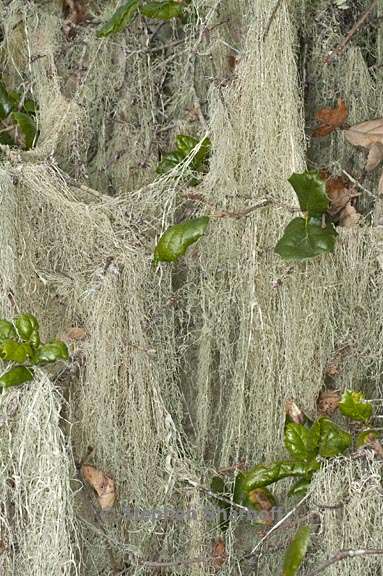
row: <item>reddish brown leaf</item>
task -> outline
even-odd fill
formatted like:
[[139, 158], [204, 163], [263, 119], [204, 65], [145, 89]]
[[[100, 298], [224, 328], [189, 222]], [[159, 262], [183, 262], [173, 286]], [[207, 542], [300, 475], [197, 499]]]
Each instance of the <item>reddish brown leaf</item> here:
[[94, 489], [97, 494], [97, 498], [101, 508], [104, 510], [112, 508], [115, 502], [116, 497], [115, 484], [113, 479], [102, 471], [90, 465], [83, 464], [81, 467], [81, 474], [84, 480]]
[[227, 557], [225, 543], [223, 539], [219, 537], [213, 544], [212, 554], [213, 560], [213, 568], [218, 569], [222, 567], [226, 561]]
[[318, 123], [319, 123], [319, 127], [314, 130], [311, 137], [318, 138], [326, 136], [344, 124], [348, 116], [348, 111], [344, 99], [339, 97], [336, 108], [323, 108], [316, 113], [315, 117]]
[[326, 390], [321, 392], [319, 396], [317, 405], [318, 407], [318, 411], [320, 415], [332, 415], [337, 409], [341, 398], [338, 392], [330, 390]]
[[380, 441], [379, 441], [372, 433], [368, 435], [368, 443], [372, 448], [375, 453], [379, 459], [383, 460], [383, 447]]
[[351, 185], [349, 181], [340, 176], [334, 177], [329, 174], [326, 170], [322, 170], [320, 173], [322, 179], [324, 179], [326, 183], [326, 192], [330, 201], [330, 206], [327, 213], [340, 225], [346, 227], [354, 226], [358, 223], [361, 216], [352, 205], [352, 200], [359, 195]]

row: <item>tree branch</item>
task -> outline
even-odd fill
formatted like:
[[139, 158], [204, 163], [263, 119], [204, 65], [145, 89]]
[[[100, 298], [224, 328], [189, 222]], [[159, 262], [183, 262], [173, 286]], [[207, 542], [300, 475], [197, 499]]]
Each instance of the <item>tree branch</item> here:
[[383, 549], [344, 549], [337, 552], [327, 560], [320, 565], [313, 571], [308, 574], [308, 576], [317, 576], [322, 573], [325, 569], [334, 564], [341, 561], [351, 558], [366, 556], [383, 555]]
[[330, 64], [336, 56], [340, 56], [344, 53], [347, 46], [354, 36], [359, 30], [368, 18], [374, 9], [378, 4], [378, 0], [373, 0], [369, 7], [365, 11], [356, 22], [349, 32], [344, 40], [340, 43], [338, 47], [328, 53], [323, 61], [327, 64]]

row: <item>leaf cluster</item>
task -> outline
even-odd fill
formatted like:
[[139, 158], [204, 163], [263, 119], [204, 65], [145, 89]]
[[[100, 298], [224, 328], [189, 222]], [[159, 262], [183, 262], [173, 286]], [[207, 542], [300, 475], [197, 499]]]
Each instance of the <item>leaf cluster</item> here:
[[37, 128], [35, 120], [36, 108], [35, 102], [31, 99], [25, 98], [19, 93], [15, 91], [8, 91], [3, 81], [0, 79], [0, 144], [15, 146], [20, 143], [19, 134], [21, 135], [22, 144], [25, 149], [31, 149], [36, 142], [37, 134]]
[[327, 195], [325, 182], [317, 171], [307, 171], [299, 174], [295, 173], [288, 179], [297, 196], [303, 216], [295, 218], [287, 225], [284, 234], [275, 247], [275, 252], [287, 260], [302, 260], [320, 255], [334, 250], [337, 233], [334, 226], [328, 219], [329, 199]]
[[105, 22], [97, 32], [98, 37], [105, 37], [123, 31], [128, 25], [132, 23], [139, 14], [147, 18], [166, 21], [175, 18], [183, 16], [185, 7], [185, 4], [174, 0], [167, 0], [148, 2], [143, 3], [138, 0], [130, 0], [118, 8], [108, 21]]
[[[161, 175], [169, 173], [178, 167], [190, 156], [199, 143], [199, 140], [189, 135], [178, 135], [176, 138], [176, 148], [163, 156], [157, 167], [156, 172]], [[185, 172], [185, 179], [187, 184], [194, 186], [200, 183], [201, 179], [198, 174], [206, 173], [207, 163], [211, 150], [211, 142], [209, 138], [205, 137], [200, 144], [197, 152], [191, 158], [190, 164]]]
[[33, 367], [44, 365], [60, 360], [68, 360], [69, 355], [67, 347], [65, 343], [59, 340], [55, 340], [45, 343], [41, 342], [39, 331], [39, 324], [36, 318], [31, 314], [22, 314], [10, 321], [0, 318], [0, 359], [7, 365], [7, 369], [0, 377], [0, 387], [6, 388], [25, 383], [33, 378]]

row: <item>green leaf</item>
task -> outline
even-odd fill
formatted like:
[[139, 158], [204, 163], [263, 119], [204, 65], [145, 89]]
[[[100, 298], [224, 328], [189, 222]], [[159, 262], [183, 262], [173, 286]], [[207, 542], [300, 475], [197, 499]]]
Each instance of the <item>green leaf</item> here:
[[60, 359], [64, 360], [68, 360], [69, 356], [68, 348], [64, 342], [60, 341], [53, 341], [48, 343], [44, 344], [37, 349], [34, 355], [34, 363], [38, 364], [51, 363], [56, 361]]
[[7, 117], [12, 111], [14, 107], [13, 105], [13, 101], [5, 86], [4, 82], [0, 80], [0, 119], [3, 119]]
[[181, 3], [170, 0], [166, 1], [150, 2], [140, 8], [141, 14], [149, 18], [157, 19], [166, 20], [181, 16], [184, 8]]
[[321, 179], [319, 173], [315, 171], [307, 171], [303, 173], [294, 173], [288, 180], [293, 187], [297, 195], [302, 212], [306, 212], [310, 216], [312, 216], [324, 213], [328, 210], [329, 204], [329, 200], [326, 191], [326, 186], [325, 181]]
[[365, 400], [364, 394], [361, 392], [346, 390], [342, 395], [339, 405], [340, 412], [345, 416], [357, 421], [366, 421], [370, 419], [372, 415], [372, 406], [369, 402]]
[[181, 134], [176, 136], [176, 146], [178, 151], [182, 154], [183, 158], [187, 157], [192, 151], [198, 143], [198, 139], [188, 135], [183, 135]]
[[320, 433], [319, 454], [323, 457], [334, 457], [341, 454], [351, 446], [352, 440], [351, 434], [350, 434], [338, 426], [327, 417], [322, 417], [319, 419], [320, 425]]
[[161, 160], [156, 169], [157, 174], [165, 174], [171, 171], [175, 168], [184, 160], [184, 156], [182, 152], [178, 151], [174, 151], [165, 155]]
[[315, 219], [307, 219], [298, 217], [292, 220], [285, 229], [283, 237], [278, 242], [274, 251], [286, 260], [301, 260], [313, 257], [318, 256], [324, 253], [333, 251], [335, 246], [335, 241], [337, 234], [334, 227], [331, 223], [326, 224], [325, 228]]
[[288, 493], [288, 496], [298, 496], [302, 497], [306, 494], [309, 487], [311, 483], [312, 477], [306, 477], [308, 478], [303, 478], [294, 483]]
[[32, 350], [31, 346], [27, 343], [19, 343], [12, 340], [6, 340], [0, 344], [0, 355], [3, 360], [16, 362], [20, 364], [24, 363], [28, 357], [32, 357]]
[[13, 338], [17, 338], [17, 334], [15, 329], [12, 323], [6, 320], [2, 319], [0, 319], [0, 342], [4, 340], [7, 340]]
[[37, 107], [35, 101], [27, 98], [24, 102], [23, 105], [23, 110], [25, 113], [35, 115], [37, 111]]
[[0, 144], [11, 146], [15, 145], [15, 143], [13, 139], [8, 132], [1, 132], [0, 135]]
[[98, 30], [97, 35], [99, 37], [106, 37], [112, 34], [120, 32], [129, 24], [132, 22], [138, 13], [139, 0], [130, 0], [119, 8], [118, 8], [111, 18]]
[[24, 143], [25, 149], [30, 149], [34, 145], [36, 137], [37, 131], [36, 125], [34, 119], [29, 115], [23, 112], [13, 112], [12, 116], [18, 125], [23, 135], [24, 139]]
[[172, 262], [184, 255], [188, 247], [199, 239], [204, 234], [209, 222], [209, 218], [206, 216], [191, 219], [179, 224], [174, 225], [167, 229], [165, 233], [161, 237], [154, 251], [154, 261], [157, 262], [161, 261]]
[[7, 388], [13, 386], [22, 384], [33, 379], [33, 375], [32, 371], [22, 366], [17, 367], [13, 368], [8, 371], [0, 377], [0, 387]]
[[20, 337], [25, 340], [29, 340], [32, 335], [34, 331], [39, 331], [39, 325], [37, 320], [35, 316], [31, 314], [23, 314], [15, 318], [14, 322], [17, 331]]
[[376, 430], [372, 429], [368, 429], [361, 432], [357, 435], [355, 443], [356, 447], [359, 448], [367, 444], [372, 440], [370, 439], [374, 440], [378, 439], [378, 434]]
[[308, 525], [300, 528], [296, 533], [286, 552], [283, 564], [283, 571], [282, 576], [295, 576], [297, 573], [305, 557], [310, 540], [311, 529]]
[[242, 485], [244, 491], [248, 493], [255, 488], [266, 486], [287, 477], [291, 477], [308, 476], [314, 471], [318, 470], [320, 466], [316, 460], [313, 460], [308, 463], [301, 461], [281, 461], [266, 465], [257, 465], [245, 473]]
[[302, 424], [290, 422], [285, 425], [284, 440], [286, 448], [295, 460], [310, 461], [317, 455], [320, 435], [320, 427], [317, 423], [309, 429]]

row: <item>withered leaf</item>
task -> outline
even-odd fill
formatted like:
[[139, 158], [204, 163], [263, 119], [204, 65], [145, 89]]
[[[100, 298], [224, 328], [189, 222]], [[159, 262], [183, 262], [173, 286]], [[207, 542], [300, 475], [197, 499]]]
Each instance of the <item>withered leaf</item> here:
[[318, 138], [325, 137], [344, 124], [348, 116], [348, 110], [343, 98], [338, 98], [337, 105], [335, 108], [323, 108], [316, 113], [315, 118], [320, 125], [312, 133], [312, 138]]
[[368, 435], [368, 443], [372, 448], [375, 453], [380, 460], [383, 460], [383, 447], [381, 443], [375, 436], [372, 432], [371, 434]]
[[359, 221], [361, 216], [352, 205], [352, 200], [359, 195], [350, 184], [350, 182], [341, 176], [332, 177], [326, 170], [322, 170], [320, 173], [322, 179], [324, 179], [326, 183], [326, 192], [330, 202], [330, 206], [327, 213], [340, 225], [346, 227], [355, 226]]
[[346, 138], [352, 145], [362, 147], [368, 149], [369, 153], [366, 165], [366, 169], [370, 171], [376, 168], [383, 159], [383, 118], [378, 118], [380, 119], [369, 120], [353, 126], [344, 132]]
[[67, 14], [67, 21], [74, 25], [79, 25], [87, 19], [87, 12], [85, 8], [82, 0], [63, 0], [65, 10]]
[[80, 471], [83, 479], [94, 489], [97, 495], [97, 499], [102, 510], [106, 510], [112, 508], [115, 502], [116, 497], [115, 484], [113, 479], [102, 471], [90, 465], [83, 464]]
[[217, 569], [221, 568], [224, 564], [226, 560], [227, 557], [225, 543], [223, 539], [224, 538], [218, 538], [213, 544], [212, 552], [213, 562], [213, 566], [216, 570]]
[[338, 409], [339, 403], [341, 399], [340, 395], [337, 391], [329, 390], [325, 390], [320, 393], [317, 404], [318, 408], [318, 413], [321, 415], [331, 415]]
[[297, 405], [294, 401], [290, 399], [285, 402], [285, 413], [289, 420], [297, 424], [303, 424], [305, 421], [305, 416], [303, 412]]
[[73, 326], [67, 331], [66, 335], [66, 339], [73, 341], [78, 341], [84, 339], [87, 335], [87, 333], [84, 328], [82, 328], [78, 326]]

